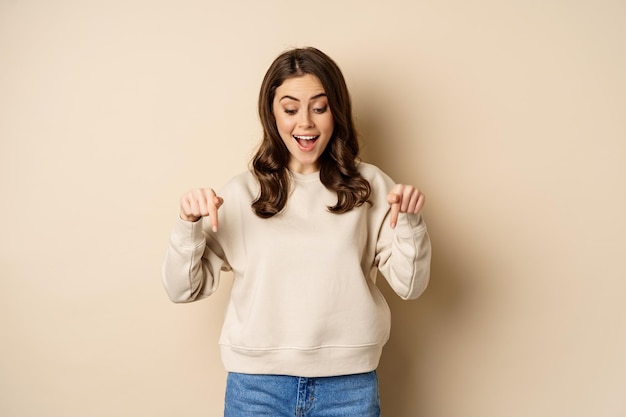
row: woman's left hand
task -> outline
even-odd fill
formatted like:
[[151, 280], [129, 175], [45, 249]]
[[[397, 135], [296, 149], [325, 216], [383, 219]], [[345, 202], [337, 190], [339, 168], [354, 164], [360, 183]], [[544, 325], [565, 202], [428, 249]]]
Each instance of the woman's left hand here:
[[425, 196], [420, 190], [410, 185], [396, 184], [391, 190], [387, 196], [387, 200], [391, 207], [390, 220], [390, 224], [393, 229], [396, 226], [399, 213], [409, 213], [416, 214], [420, 212], [424, 204]]

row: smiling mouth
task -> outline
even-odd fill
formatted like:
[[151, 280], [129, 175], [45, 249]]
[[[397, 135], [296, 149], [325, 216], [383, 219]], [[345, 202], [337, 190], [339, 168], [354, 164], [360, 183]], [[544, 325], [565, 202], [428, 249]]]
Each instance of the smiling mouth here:
[[294, 138], [298, 144], [301, 149], [305, 150], [309, 150], [313, 148], [316, 142], [319, 137], [319, 135], [293, 135]]

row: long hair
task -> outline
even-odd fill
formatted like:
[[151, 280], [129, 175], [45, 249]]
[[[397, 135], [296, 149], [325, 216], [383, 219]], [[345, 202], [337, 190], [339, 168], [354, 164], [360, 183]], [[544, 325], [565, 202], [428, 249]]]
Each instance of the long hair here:
[[370, 184], [357, 170], [359, 146], [353, 121], [350, 96], [343, 76], [337, 64], [328, 56], [316, 48], [309, 47], [293, 49], [285, 52], [276, 58], [269, 68], [262, 83], [259, 96], [258, 109], [263, 131], [263, 136], [260, 146], [252, 160], [252, 171], [260, 185], [260, 193], [251, 206], [260, 218], [269, 218], [280, 212], [286, 205], [290, 188], [290, 177], [287, 166], [291, 155], [279, 134], [273, 112], [273, 104], [276, 90], [286, 79], [311, 74], [318, 78], [323, 86], [334, 121], [333, 135], [320, 158], [320, 180], [326, 188], [337, 193], [337, 204], [327, 208], [332, 213], [344, 213], [369, 201], [371, 190]]

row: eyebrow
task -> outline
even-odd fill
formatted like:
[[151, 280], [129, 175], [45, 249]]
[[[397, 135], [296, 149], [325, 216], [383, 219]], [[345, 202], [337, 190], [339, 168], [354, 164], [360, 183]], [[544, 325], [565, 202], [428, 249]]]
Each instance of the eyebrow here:
[[[288, 99], [293, 100], [299, 102], [300, 100], [294, 97], [289, 95], [285, 95], [279, 99], [279, 102], [283, 100], [284, 99]], [[310, 98], [313, 100], [317, 99], [321, 97], [325, 97], [327, 96], [326, 93], [320, 93]]]

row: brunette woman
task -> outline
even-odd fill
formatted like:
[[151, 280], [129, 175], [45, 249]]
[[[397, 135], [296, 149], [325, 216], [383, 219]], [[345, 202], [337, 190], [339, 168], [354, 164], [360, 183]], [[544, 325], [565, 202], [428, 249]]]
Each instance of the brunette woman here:
[[374, 282], [378, 270], [402, 299], [415, 299], [421, 295], [429, 281], [431, 250], [429, 237], [421, 213], [425, 196], [414, 186], [395, 183], [377, 167], [359, 160], [359, 146], [353, 122], [350, 98], [342, 72], [334, 61], [315, 47], [286, 50], [270, 65], [261, 87], [258, 105], [264, 135], [249, 170], [233, 178], [216, 193], [211, 188], [191, 190], [180, 198], [180, 215], [172, 232], [163, 267], [163, 282], [173, 302], [190, 302], [209, 296], [217, 289], [221, 271], [232, 271], [234, 279], [220, 341], [222, 361], [228, 373], [224, 415], [228, 417], [287, 416], [332, 417], [337, 416], [379, 416], [378, 384], [375, 370], [390, 331], [390, 310]]

